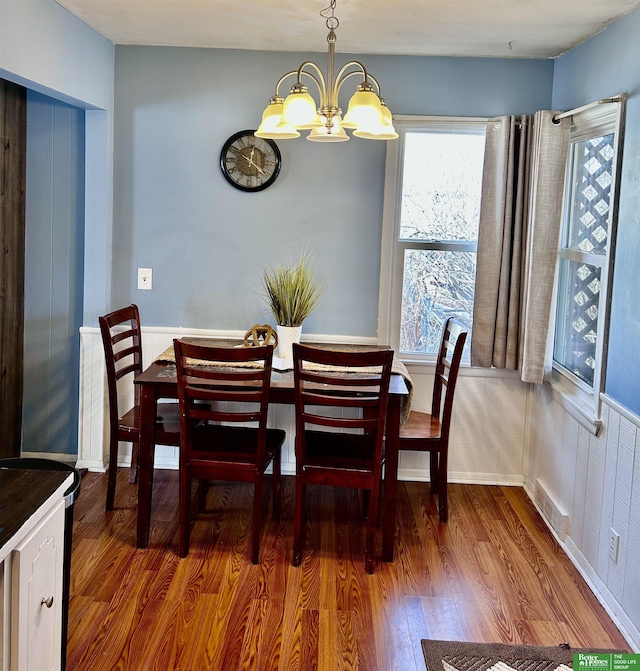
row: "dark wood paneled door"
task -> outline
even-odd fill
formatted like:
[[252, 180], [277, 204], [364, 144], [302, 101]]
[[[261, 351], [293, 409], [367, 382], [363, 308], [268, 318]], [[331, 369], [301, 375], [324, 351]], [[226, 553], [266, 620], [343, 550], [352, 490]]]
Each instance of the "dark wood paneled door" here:
[[0, 79], [0, 457], [18, 456], [20, 452], [22, 415], [23, 381], [24, 323], [25, 213], [26, 168], [26, 89], [10, 82]]

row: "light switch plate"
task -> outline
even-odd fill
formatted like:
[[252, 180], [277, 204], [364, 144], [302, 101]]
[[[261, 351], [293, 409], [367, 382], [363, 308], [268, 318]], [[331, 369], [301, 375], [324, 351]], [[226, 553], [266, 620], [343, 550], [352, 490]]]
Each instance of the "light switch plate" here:
[[138, 290], [152, 290], [152, 268], [138, 268]]

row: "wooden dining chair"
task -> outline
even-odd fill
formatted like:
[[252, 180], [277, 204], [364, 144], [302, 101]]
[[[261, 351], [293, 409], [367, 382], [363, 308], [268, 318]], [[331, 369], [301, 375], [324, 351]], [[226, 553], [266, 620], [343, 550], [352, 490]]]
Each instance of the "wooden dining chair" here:
[[[134, 385], [134, 405], [122, 414], [120, 408], [122, 404], [119, 400], [119, 387], [123, 378], [131, 375], [131, 383], [142, 371], [142, 350], [140, 317], [138, 307], [134, 304], [99, 317], [106, 366], [109, 404], [109, 457], [106, 510], [113, 510], [116, 484], [118, 447], [119, 441], [132, 442], [132, 455], [129, 481], [133, 483], [137, 477], [138, 450], [140, 430], [139, 389]], [[157, 407], [155, 432], [156, 444], [179, 446], [179, 415], [177, 403], [159, 403]]]
[[444, 327], [436, 366], [432, 400], [431, 414], [411, 410], [407, 420], [400, 430], [399, 451], [410, 451], [430, 452], [430, 479], [431, 493], [438, 493], [439, 520], [446, 523], [448, 519], [448, 482], [447, 471], [450, 428], [454, 397], [460, 363], [468, 332], [465, 326], [453, 318], [449, 318]]
[[365, 568], [368, 573], [374, 573], [374, 548], [383, 459], [384, 429], [393, 351], [388, 349], [362, 352], [328, 350], [304, 345], [293, 344], [296, 430], [296, 483], [293, 566], [300, 566], [305, 544], [306, 522], [306, 490], [308, 484], [327, 485], [359, 489], [368, 492], [365, 547]]
[[267, 419], [273, 346], [241, 348], [203, 346], [174, 340], [176, 360], [181, 425], [180, 440], [180, 492], [179, 499], [180, 521], [179, 553], [182, 558], [189, 553], [193, 479], [238, 481], [254, 483], [251, 544], [251, 560], [255, 565], [259, 559], [259, 544], [262, 527], [263, 487], [264, 475], [269, 464], [273, 464], [272, 486], [274, 519], [279, 519], [281, 506], [281, 448], [287, 434], [281, 429], [267, 429]]

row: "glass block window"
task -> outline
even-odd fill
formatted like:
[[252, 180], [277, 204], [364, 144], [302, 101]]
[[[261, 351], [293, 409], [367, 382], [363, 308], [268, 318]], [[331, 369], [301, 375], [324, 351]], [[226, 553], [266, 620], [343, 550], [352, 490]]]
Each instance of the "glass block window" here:
[[614, 133], [577, 142], [573, 145], [571, 210], [568, 246], [586, 253], [606, 254], [609, 234], [609, 224], [611, 201], [611, 186], [613, 181]]
[[553, 356], [555, 370], [580, 385], [595, 398], [600, 389], [603, 376], [605, 343], [607, 330], [609, 288], [612, 275], [612, 257], [610, 253], [615, 239], [615, 196], [617, 183], [620, 104], [597, 106], [590, 113], [573, 120], [566, 176], [562, 231], [559, 250], [556, 321]]
[[569, 297], [568, 310], [558, 314], [558, 323], [556, 329], [556, 344], [554, 358], [568, 370], [591, 387], [593, 385], [597, 356], [598, 325], [599, 307], [601, 295], [601, 268], [589, 264], [561, 259], [559, 289]]

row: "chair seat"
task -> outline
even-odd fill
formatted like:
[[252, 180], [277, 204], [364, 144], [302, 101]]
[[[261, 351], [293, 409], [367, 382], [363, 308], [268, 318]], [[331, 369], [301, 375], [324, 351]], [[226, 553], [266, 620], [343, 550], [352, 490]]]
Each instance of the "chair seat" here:
[[[401, 427], [400, 434], [400, 438], [401, 442], [410, 441], [435, 441], [440, 440], [442, 427], [440, 420], [430, 414], [415, 411], [411, 411], [405, 424]], [[410, 449], [403, 444], [401, 449]]]
[[[246, 464], [252, 468], [256, 468], [258, 430], [250, 427], [241, 427], [221, 425], [202, 425], [193, 427], [191, 437], [191, 460], [204, 459], [208, 462], [216, 461], [237, 464]], [[266, 447], [264, 464], [259, 465], [262, 467], [270, 462], [278, 451], [285, 440], [286, 434], [284, 430], [276, 429], [266, 429]]]
[[[175, 446], [179, 446], [180, 422], [180, 417], [178, 403], [158, 403], [157, 408], [156, 433], [156, 443]], [[140, 424], [140, 409], [137, 405], [132, 408], [119, 419], [119, 436], [121, 440], [133, 440], [137, 442]]]
[[374, 442], [368, 435], [308, 430], [305, 432], [306, 448], [305, 469], [316, 467], [370, 472], [373, 466], [374, 448]]

